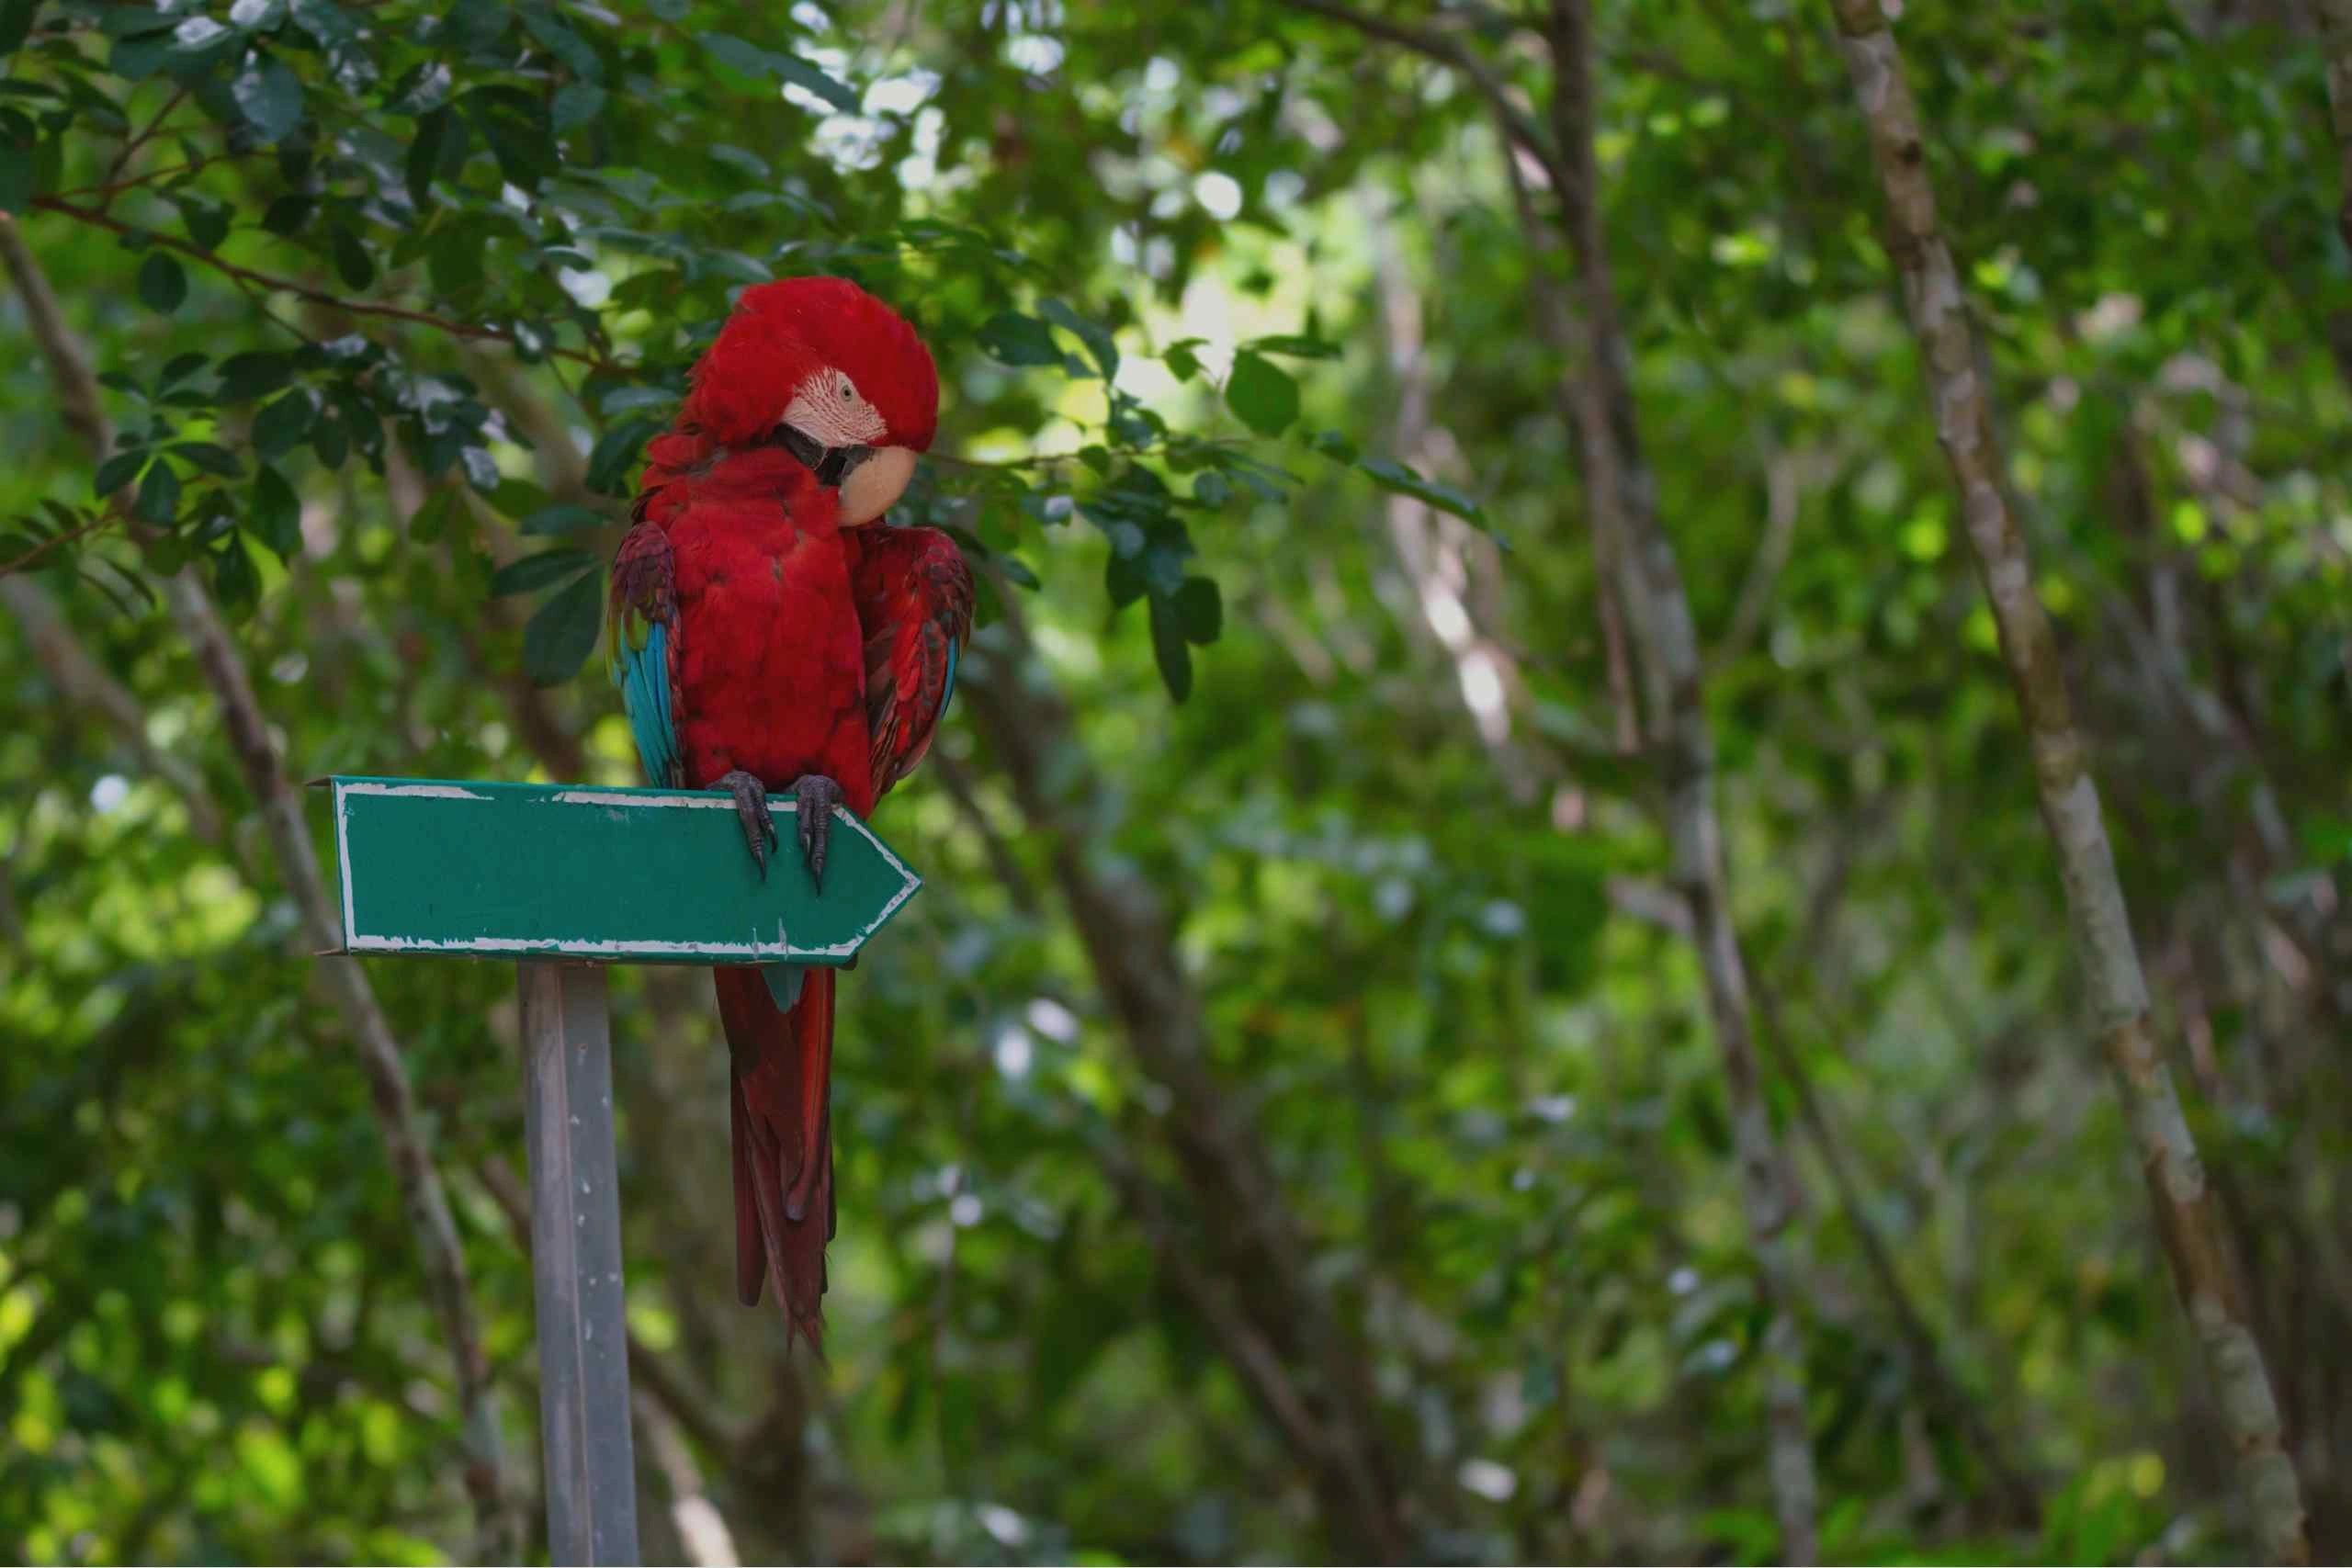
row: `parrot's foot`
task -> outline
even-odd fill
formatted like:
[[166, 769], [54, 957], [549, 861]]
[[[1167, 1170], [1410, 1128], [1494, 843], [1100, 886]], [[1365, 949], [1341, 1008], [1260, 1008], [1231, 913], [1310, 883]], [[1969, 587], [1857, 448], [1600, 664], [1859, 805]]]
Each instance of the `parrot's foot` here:
[[757, 777], [738, 769], [728, 773], [716, 780], [716, 786], [727, 789], [733, 795], [736, 810], [752, 859], [761, 879], [765, 880], [767, 855], [775, 847], [777, 836], [767, 805], [765, 788]]
[[812, 879], [820, 893], [829, 841], [832, 809], [843, 799], [841, 786], [830, 777], [819, 774], [805, 774], [796, 781], [793, 787], [796, 799], [799, 842]]

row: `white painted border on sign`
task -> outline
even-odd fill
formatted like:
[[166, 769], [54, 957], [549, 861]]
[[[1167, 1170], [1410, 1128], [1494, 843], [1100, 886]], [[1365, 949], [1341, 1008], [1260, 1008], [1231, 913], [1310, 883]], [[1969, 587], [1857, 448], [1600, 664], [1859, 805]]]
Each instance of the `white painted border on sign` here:
[[[345, 798], [352, 794], [486, 801], [495, 797], [457, 784], [434, 783], [403, 784], [336, 778], [334, 783], [335, 836], [341, 883], [345, 947], [353, 953], [444, 953], [497, 956], [556, 955], [609, 959], [701, 957], [716, 954], [738, 955], [750, 962], [849, 956], [919, 889], [922, 881], [866, 825], [840, 807], [832, 808], [836, 819], [865, 838], [899, 875], [902, 886], [853, 940], [815, 948], [791, 946], [780, 921], [775, 942], [701, 942], [503, 937], [437, 939], [367, 935], [358, 931], [355, 909]], [[574, 789], [560, 791], [551, 798], [558, 803], [633, 808], [734, 809], [730, 797], [685, 793], [667, 794]], [[797, 801], [774, 803], [771, 814], [797, 813]]]

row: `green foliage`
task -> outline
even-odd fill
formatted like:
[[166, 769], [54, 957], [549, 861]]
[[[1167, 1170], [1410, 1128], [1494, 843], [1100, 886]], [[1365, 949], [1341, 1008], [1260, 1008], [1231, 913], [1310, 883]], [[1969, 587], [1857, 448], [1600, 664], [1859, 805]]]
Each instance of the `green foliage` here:
[[[850, 275], [905, 309], [937, 353], [945, 390], [938, 446], [900, 511], [953, 531], [980, 570], [984, 624], [959, 680], [1057, 700], [1076, 731], [1017, 789], [1001, 732], [962, 696], [933, 760], [880, 809], [928, 889], [842, 984], [830, 1369], [778, 1367], [776, 1322], [732, 1304], [724, 1056], [706, 980], [662, 971], [617, 977], [626, 1220], [634, 1330], [707, 1408], [682, 1442], [745, 1560], [1293, 1560], [1348, 1551], [1340, 1522], [1210, 1310], [1262, 1282], [1220, 1272], [1215, 1242], [1261, 1216], [1204, 1212], [1073, 876], [1157, 897], [1174, 942], [1147, 1005], [1199, 1019], [1196, 1067], [1295, 1222], [1300, 1269], [1360, 1341], [1366, 1394], [1408, 1498], [1416, 1554], [1443, 1560], [1770, 1560], [1763, 1353], [1720, 1066], [1657, 824], [1669, 780], [1623, 744], [1577, 450], [1562, 417], [1565, 364], [1528, 307], [1556, 252], [1530, 246], [1485, 107], [1463, 77], [1303, 11], [1260, 6], [0, 0], [0, 201], [90, 348], [113, 445], [93, 459], [17, 305], [0, 393], [0, 595], [33, 590], [129, 709], [71, 684], [45, 621], [0, 615], [0, 1542], [23, 1560], [440, 1561], [469, 1550], [458, 1424], [426, 1287], [347, 1043], [292, 913], [215, 702], [163, 604], [164, 580], [190, 568], [238, 617], [235, 631], [288, 771], [635, 782], [617, 701], [601, 679], [572, 680], [599, 636], [604, 571], [646, 444], [736, 293], [767, 276]], [[2120, 1123], [2081, 1015], [2028, 758], [1879, 246], [1879, 208], [1826, 17], [1806, 8], [1597, 6], [1604, 236], [1634, 347], [1637, 408], [1707, 666], [1735, 911], [1764, 1010], [1768, 1092], [1805, 1197], [1789, 1231], [1826, 1535], [1851, 1561], [2171, 1561], [2244, 1555], [2245, 1539]], [[2091, 729], [2161, 1023], [2190, 1101], [2302, 1454], [2352, 1450], [2331, 1348], [2342, 1344], [2351, 310], [2311, 38], [2145, 2], [1908, 8], [1928, 141], [2078, 705]], [[528, 1266], [495, 1198], [497, 1165], [520, 1168], [511, 970], [453, 962], [371, 965], [453, 1199], [515, 1461], [536, 1476]], [[1858, 1228], [1881, 1238], [1961, 1394], [2039, 1491], [2031, 1524], [1921, 1360]], [[1544, 44], [1502, 9], [1436, 8], [1443, 32], [1549, 103]], [[1324, 1370], [1283, 1333], [1265, 1340], [1316, 1420]], [[1816, 1113], [1858, 1189], [1849, 1207], [1810, 1129]], [[1120, 1173], [1164, 1195], [1157, 1238]]]

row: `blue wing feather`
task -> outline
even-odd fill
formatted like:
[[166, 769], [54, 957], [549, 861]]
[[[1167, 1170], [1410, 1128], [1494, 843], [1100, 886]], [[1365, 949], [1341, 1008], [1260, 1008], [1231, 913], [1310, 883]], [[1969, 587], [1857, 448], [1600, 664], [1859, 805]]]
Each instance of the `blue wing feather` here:
[[614, 667], [616, 682], [621, 688], [634, 741], [648, 783], [658, 787], [675, 784], [678, 774], [678, 747], [671, 706], [668, 662], [668, 626], [657, 622], [650, 626], [643, 649], [619, 648]]

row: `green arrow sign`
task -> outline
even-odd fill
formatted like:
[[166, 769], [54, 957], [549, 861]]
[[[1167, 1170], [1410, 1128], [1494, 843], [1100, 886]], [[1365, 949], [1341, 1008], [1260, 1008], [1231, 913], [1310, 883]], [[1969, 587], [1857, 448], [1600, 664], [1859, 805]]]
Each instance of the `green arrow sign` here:
[[836, 809], [821, 896], [798, 853], [794, 802], [786, 795], [771, 803], [779, 842], [762, 881], [749, 855], [731, 798], [726, 793], [336, 776], [332, 784], [345, 950], [358, 953], [436, 953], [644, 963], [734, 964], [786, 961], [842, 965], [914, 895], [922, 880], [861, 821]]

